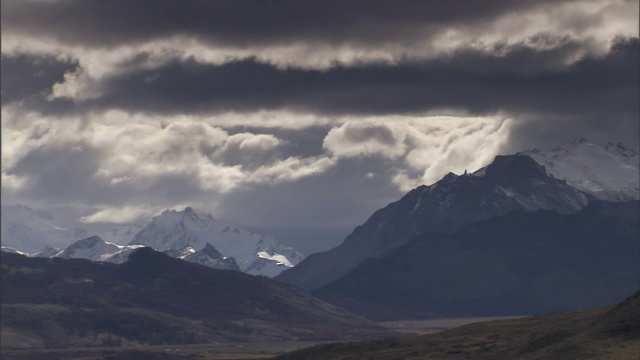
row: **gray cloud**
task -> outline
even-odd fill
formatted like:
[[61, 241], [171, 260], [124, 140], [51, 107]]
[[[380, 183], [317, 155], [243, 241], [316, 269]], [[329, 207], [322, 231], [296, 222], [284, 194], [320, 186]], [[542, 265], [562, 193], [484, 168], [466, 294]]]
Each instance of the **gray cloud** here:
[[8, 0], [2, 2], [2, 32], [32, 36], [88, 47], [110, 47], [122, 44], [135, 44], [175, 35], [193, 36], [208, 41], [240, 47], [261, 44], [282, 44], [298, 41], [340, 44], [352, 42], [376, 44], [394, 42], [410, 43], [414, 39], [436, 31], [439, 27], [456, 24], [467, 26], [472, 24], [485, 25], [500, 15], [552, 4], [558, 4], [559, 0], [491, 0], [479, 2], [472, 0], [455, 1], [455, 5], [436, 0], [426, 1], [403, 0], [399, 1], [374, 0], [364, 3], [360, 1], [333, 0], [320, 2], [311, 0], [293, 1], [230, 0], [218, 1], [186, 0], [179, 3], [168, 0], [108, 1], [70, 0], [62, 1], [38, 1]]
[[15, 102], [19, 102], [26, 103], [25, 106], [30, 106], [40, 104], [46, 102], [46, 97], [51, 94], [52, 87], [55, 83], [63, 81], [65, 73], [73, 71], [77, 68], [78, 64], [72, 61], [58, 59], [51, 56], [17, 55], [12, 56], [3, 54], [0, 62], [1, 90], [2, 94], [1, 99], [2, 106]]
[[357, 67], [337, 67], [326, 71], [294, 69], [282, 70], [250, 60], [240, 61], [217, 66], [188, 61], [174, 61], [157, 69], [136, 71], [115, 76], [100, 83], [102, 97], [78, 103], [80, 109], [109, 108], [156, 113], [205, 113], [231, 111], [257, 111], [263, 109], [288, 109], [332, 115], [412, 113], [443, 109], [456, 109], [478, 114], [489, 114], [497, 112], [543, 114], [548, 117], [567, 116], [600, 116], [607, 121], [638, 115], [638, 81], [639, 44], [637, 38], [621, 39], [614, 42], [610, 52], [599, 57], [588, 56], [570, 65], [561, 64], [576, 51], [575, 43], [562, 41], [559, 46], [546, 50], [536, 50], [523, 45], [512, 45], [500, 56], [469, 50], [461, 50], [447, 57], [419, 63], [409, 63], [397, 65], [364, 65]]

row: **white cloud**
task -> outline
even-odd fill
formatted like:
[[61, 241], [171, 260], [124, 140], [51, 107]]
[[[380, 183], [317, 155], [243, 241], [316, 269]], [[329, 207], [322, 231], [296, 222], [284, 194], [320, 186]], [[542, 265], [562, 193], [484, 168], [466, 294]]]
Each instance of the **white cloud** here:
[[331, 129], [324, 140], [323, 147], [332, 154], [338, 157], [355, 157], [376, 155], [388, 158], [395, 158], [402, 155], [406, 152], [406, 146], [405, 141], [407, 129], [406, 128], [406, 122], [398, 121], [392, 118], [384, 119], [370, 119], [350, 120], [338, 127]]
[[104, 223], [127, 224], [132, 224], [149, 219], [158, 211], [149, 207], [139, 206], [125, 206], [123, 207], [117, 207], [101, 209], [89, 215], [81, 217], [79, 221], [86, 223]]
[[266, 182], [271, 183], [277, 183], [288, 182], [298, 180], [304, 177], [310, 176], [322, 173], [335, 165], [337, 159], [320, 156], [320, 157], [303, 158], [297, 157], [290, 157], [271, 166], [262, 166], [250, 175], [251, 182], [260, 183]]
[[[38, 152], [38, 159], [48, 156], [48, 149], [68, 149], [77, 148], [92, 152], [91, 161], [95, 161], [95, 172], [82, 172], [85, 182], [89, 184], [87, 189], [132, 195], [131, 199], [122, 201], [134, 203], [141, 198], [161, 197], [170, 192], [180, 193], [178, 178], [188, 179], [194, 184], [184, 184], [185, 188], [195, 185], [200, 193], [209, 196], [228, 193], [240, 187], [246, 186], [294, 181], [326, 171], [334, 164], [334, 160], [322, 156], [314, 157], [284, 156], [277, 150], [287, 142], [271, 134], [258, 134], [247, 132], [232, 134], [197, 117], [158, 118], [114, 112], [90, 114], [89, 119], [81, 117], [70, 117], [65, 119], [51, 118], [32, 113], [23, 113], [25, 121], [7, 122], [3, 124], [2, 139], [2, 163], [3, 191], [23, 190], [26, 194], [31, 191], [28, 180], [43, 177], [36, 166], [23, 166], [31, 153]], [[106, 216], [112, 217], [113, 209], [106, 209], [86, 218], [85, 221], [100, 221]], [[105, 203], [91, 203], [92, 194], [77, 194], [78, 199], [86, 198], [87, 206], [105, 206]], [[19, 176], [11, 172], [19, 163], [23, 169]], [[69, 164], [70, 168], [55, 171], [68, 171], [72, 177], [74, 164]], [[175, 204], [163, 202], [163, 207]], [[190, 201], [190, 197], [180, 201]]]
[[410, 137], [414, 146], [407, 154], [405, 161], [411, 171], [420, 173], [420, 177], [411, 177], [405, 173], [399, 174], [395, 180], [400, 189], [407, 190], [421, 184], [431, 184], [437, 181], [449, 172], [460, 174], [466, 171], [475, 171], [491, 162], [508, 140], [511, 121], [500, 117], [490, 118], [469, 117], [465, 118], [435, 117], [423, 122], [412, 120], [412, 128], [416, 130], [411, 133]]
[[[129, 189], [142, 193], [158, 189], [151, 186], [167, 176], [191, 178], [203, 193], [223, 194], [254, 184], [273, 184], [296, 181], [304, 177], [318, 175], [335, 166], [341, 159], [358, 158], [389, 159], [398, 172], [392, 182], [403, 191], [421, 184], [431, 184], [449, 172], [472, 171], [489, 163], [504, 144], [509, 134], [510, 122], [499, 117], [385, 116], [362, 119], [350, 117], [332, 119], [335, 125], [327, 134], [323, 143], [324, 154], [307, 157], [291, 154], [285, 156], [278, 150], [288, 142], [271, 134], [239, 133], [233, 134], [211, 125], [201, 117], [181, 116], [171, 122], [170, 118], [133, 115], [112, 111], [93, 115], [89, 121], [80, 117], [67, 119], [68, 126], [59, 126], [61, 120], [28, 114], [29, 122], [9, 123], [2, 131], [3, 189], [28, 189], [28, 176], [38, 177], [37, 173], [20, 176], [12, 175], [10, 169], [32, 151], [53, 148], [80, 146], [100, 154], [94, 178], [87, 181], [99, 181], [117, 191]], [[375, 174], [375, 169], [364, 169], [363, 178], [369, 173]]]
[[283, 141], [270, 134], [239, 133], [231, 136], [226, 140], [225, 148], [229, 148], [233, 147], [241, 150], [264, 151], [270, 150], [275, 148], [283, 143]]
[[338, 158], [377, 157], [399, 160], [394, 163], [398, 171], [393, 181], [401, 190], [407, 191], [421, 184], [430, 184], [437, 181], [448, 172], [461, 173], [466, 170], [473, 171], [489, 163], [507, 141], [511, 122], [500, 117], [436, 116], [414, 117], [409, 116], [373, 117], [365, 120], [350, 120], [338, 127], [333, 128], [325, 138], [323, 146], [330, 153]]

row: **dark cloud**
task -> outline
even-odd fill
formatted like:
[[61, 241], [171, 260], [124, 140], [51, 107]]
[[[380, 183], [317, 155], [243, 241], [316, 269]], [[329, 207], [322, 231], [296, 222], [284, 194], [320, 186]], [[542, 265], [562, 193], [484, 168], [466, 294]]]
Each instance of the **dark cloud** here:
[[324, 155], [324, 150], [322, 145], [324, 139], [332, 126], [325, 126], [315, 125], [299, 129], [281, 128], [276, 127], [264, 128], [253, 126], [239, 126], [223, 127], [230, 135], [241, 133], [266, 134], [272, 135], [279, 139], [284, 139], [284, 143], [280, 146], [279, 150], [282, 157], [285, 158], [292, 156], [299, 156], [303, 158]]
[[610, 52], [600, 57], [589, 56], [570, 65], [560, 66], [561, 62], [574, 53], [574, 44], [565, 42], [558, 48], [538, 51], [526, 46], [511, 46], [506, 54], [499, 56], [465, 49], [448, 57], [420, 63], [407, 63], [399, 65], [364, 65], [356, 67], [338, 67], [323, 71], [295, 69], [282, 70], [250, 60], [235, 62], [217, 66], [177, 60], [157, 69], [127, 73], [111, 78], [102, 84], [103, 97], [81, 104], [87, 108], [114, 108], [155, 113], [201, 113], [231, 111], [255, 111], [263, 109], [289, 109], [328, 114], [387, 114], [421, 112], [440, 109], [459, 109], [478, 114], [487, 114], [503, 111], [511, 113], [534, 113], [546, 116], [602, 116], [608, 119], [638, 115], [639, 59], [639, 42], [635, 39], [617, 39]]
[[361, 129], [352, 128], [348, 127], [344, 130], [344, 136], [352, 142], [362, 142], [369, 141], [373, 140], [380, 143], [391, 146], [396, 144], [397, 140], [392, 132], [389, 128], [379, 125], [381, 126], [373, 126]]
[[46, 102], [46, 97], [51, 93], [52, 87], [55, 83], [63, 81], [65, 73], [74, 71], [78, 66], [77, 62], [61, 60], [51, 56], [18, 55], [12, 56], [3, 54], [0, 61], [1, 76], [0, 80], [1, 86], [1, 103], [3, 106], [13, 102], [19, 102], [26, 103], [27, 106], [32, 105], [42, 104]]
[[[534, 102], [530, 108], [524, 108], [526, 114], [520, 114], [512, 130], [510, 141], [504, 149], [507, 153], [533, 147], [544, 148], [566, 143], [577, 137], [584, 137], [595, 143], [604, 145], [610, 142], [622, 142], [635, 149], [640, 149], [640, 61], [640, 46], [637, 38], [617, 41], [608, 56], [600, 58], [589, 58], [579, 63], [570, 71], [562, 74], [555, 81], [551, 75], [539, 77], [537, 84], [548, 84], [547, 100], [543, 97], [537, 106]], [[545, 95], [541, 89], [540, 94]]]
[[173, 35], [187, 35], [221, 44], [240, 46], [272, 44], [287, 44], [298, 41], [340, 44], [353, 42], [367, 44], [384, 42], [409, 43], [417, 37], [423, 38], [439, 26], [452, 25], [469, 26], [473, 24], [485, 25], [502, 14], [526, 10], [549, 3], [557, 5], [561, 0], [486, 0], [481, 2], [474, 0], [461, 0], [454, 3], [435, 0], [424, 1], [402, 0], [334, 0], [322, 1], [308, 0], [286, 1], [236, 0], [211, 1], [201, 0], [185, 0], [177, 2], [172, 0], [102, 1], [79, 0], [47, 1], [2, 0], [2, 32], [40, 37], [88, 47], [104, 47], [143, 42]]

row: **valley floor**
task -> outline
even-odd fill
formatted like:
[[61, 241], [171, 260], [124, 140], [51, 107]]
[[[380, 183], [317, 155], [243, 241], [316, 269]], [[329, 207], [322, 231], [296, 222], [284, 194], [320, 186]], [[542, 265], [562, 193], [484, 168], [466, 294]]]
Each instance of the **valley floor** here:
[[109, 359], [129, 360], [148, 359], [159, 360], [168, 359], [221, 360], [268, 359], [283, 353], [318, 345], [323, 343], [306, 341], [296, 342], [251, 343], [205, 344], [181, 345], [167, 345], [124, 347], [78, 348], [58, 349], [16, 350], [1, 351], [0, 356], [3, 360], [36, 360], [45, 359], [54, 360], [59, 359], [80, 360]]
[[[226, 343], [183, 345], [171, 345], [106, 347], [55, 349], [21, 350], [10, 350], [1, 352], [2, 359], [13, 360], [58, 359], [90, 360], [97, 359], [178, 359], [211, 360], [271, 359], [276, 356], [293, 351], [327, 343], [328, 342], [298, 341], [280, 342]], [[507, 317], [477, 317], [475, 318], [454, 318], [423, 320], [410, 320], [383, 322], [377, 324], [402, 337], [407, 337], [438, 332], [467, 324], [503, 319]]]

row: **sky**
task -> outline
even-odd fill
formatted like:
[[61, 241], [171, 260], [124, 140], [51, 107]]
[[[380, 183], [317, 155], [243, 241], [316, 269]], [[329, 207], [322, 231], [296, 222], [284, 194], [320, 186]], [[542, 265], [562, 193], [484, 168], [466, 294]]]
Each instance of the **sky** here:
[[535, 147], [544, 149], [566, 144], [579, 136], [601, 145], [621, 142], [637, 151], [640, 137], [638, 0], [473, 0], [439, 1], [372, 0], [282, 1], [243, 0], [215, 1], [188, 0], [1, 0], [2, 205], [17, 203], [50, 211], [59, 221], [92, 227], [143, 222], [162, 211], [192, 206], [225, 221], [271, 234], [307, 253], [332, 248], [370, 215], [418, 185], [434, 183], [449, 172], [474, 171], [490, 163], [496, 154], [509, 154]]

